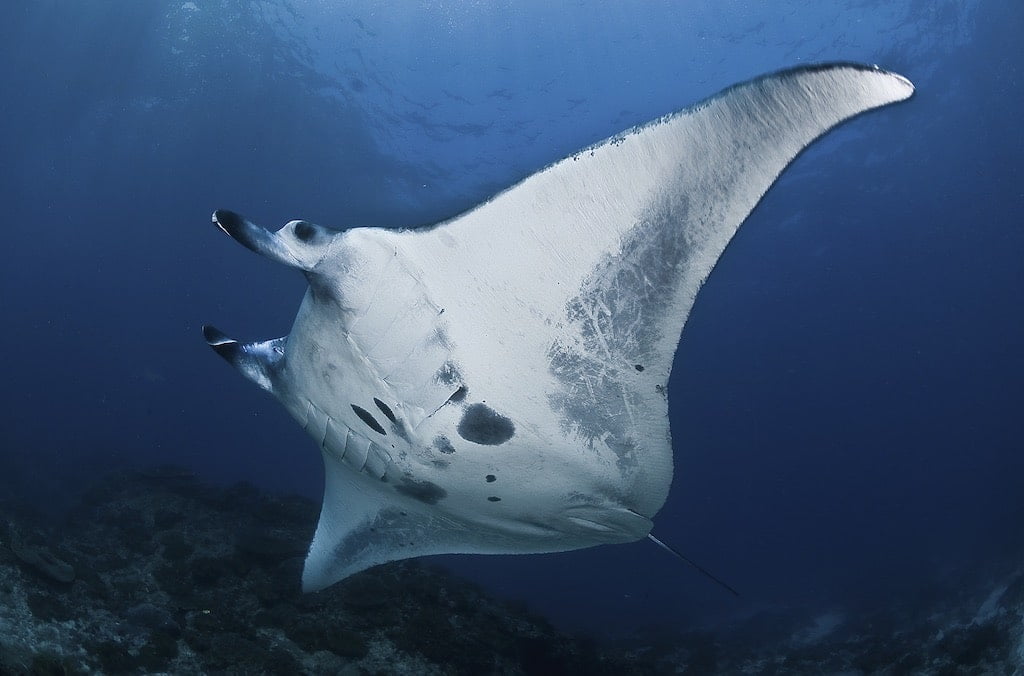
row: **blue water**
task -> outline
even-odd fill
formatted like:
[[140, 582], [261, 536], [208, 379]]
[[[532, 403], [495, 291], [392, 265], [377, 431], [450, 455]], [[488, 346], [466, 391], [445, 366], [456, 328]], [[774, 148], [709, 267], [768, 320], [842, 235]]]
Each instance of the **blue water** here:
[[793, 164], [746, 223], [702, 291], [684, 334], [669, 389], [677, 474], [669, 500], [656, 519], [655, 533], [741, 589], [738, 601], [646, 542], [561, 555], [436, 558], [506, 596], [522, 599], [563, 626], [633, 634], [654, 625], [689, 626], [774, 608], [885, 607], [936, 583], [949, 585], [1019, 564], [1024, 553], [1024, 450], [1020, 425], [1024, 390], [1024, 227], [1024, 134], [1019, 123], [1024, 106], [1024, 4], [1016, 1], [886, 0], [740, 2], [320, 2], [292, 0], [202, 2], [7, 0], [0, 11], [0, 201], [4, 211], [0, 349], [5, 364], [0, 439], [0, 496], [21, 495], [54, 512], [72, 503], [79, 486], [114, 469], [174, 462], [220, 484], [246, 480], [266, 488], [319, 496], [322, 469], [314, 447], [278, 405], [223, 364], [203, 342], [199, 327], [208, 321], [243, 339], [285, 335], [306, 284], [300, 275], [247, 252], [208, 224], [214, 208], [234, 209], [269, 227], [300, 217], [330, 226], [422, 224], [452, 215], [576, 148], [701, 99], [735, 82], [783, 67], [835, 59], [875, 63], [911, 78], [918, 88], [912, 101], [863, 116], [821, 140]]

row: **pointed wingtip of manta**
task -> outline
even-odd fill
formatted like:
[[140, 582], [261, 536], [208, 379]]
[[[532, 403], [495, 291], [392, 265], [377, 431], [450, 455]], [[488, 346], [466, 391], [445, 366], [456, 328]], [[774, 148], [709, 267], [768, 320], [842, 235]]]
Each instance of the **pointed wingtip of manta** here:
[[878, 68], [893, 78], [900, 88], [900, 99], [903, 100], [910, 98], [915, 92], [915, 86], [910, 79], [898, 73]]
[[882, 94], [882, 105], [908, 99], [915, 93], [915, 87], [910, 79], [898, 73], [874, 64], [840, 61], [833, 61], [814, 64], [803, 65], [781, 71], [776, 75], [789, 76], [798, 76], [807, 72], [826, 71], [854, 73], [861, 75], [867, 73], [879, 78], [868, 78], [873, 81], [872, 90]]
[[892, 85], [892, 101], [900, 101], [908, 99], [915, 93], [915, 87], [912, 81], [908, 78], [896, 72], [884, 68], [876, 64], [871, 64], [870, 69], [882, 75], [887, 77]]
[[303, 570], [301, 577], [301, 589], [304, 594], [314, 593], [323, 590], [338, 580], [331, 580], [324, 569], [324, 563], [312, 554], [312, 549], [315, 544], [315, 540], [311, 545], [311, 550], [304, 563]]

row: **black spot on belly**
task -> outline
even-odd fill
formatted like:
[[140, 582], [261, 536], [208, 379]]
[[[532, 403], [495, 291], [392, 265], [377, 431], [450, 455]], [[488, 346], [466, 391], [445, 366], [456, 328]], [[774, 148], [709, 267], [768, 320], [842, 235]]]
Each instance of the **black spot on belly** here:
[[484, 403], [476, 403], [467, 408], [457, 428], [460, 436], [469, 441], [484, 445], [499, 445], [514, 437], [515, 429], [513, 422], [508, 418], [498, 413]]
[[379, 399], [375, 397], [373, 400], [376, 405], [387, 418], [392, 422], [396, 422], [396, 417], [392, 410], [389, 406]]
[[455, 450], [449, 439], [445, 435], [440, 435], [435, 438], [434, 443], [435, 448], [442, 453], [447, 454], [451, 454], [455, 453]]
[[488, 483], [496, 481], [496, 476], [491, 474], [487, 475], [486, 475], [485, 479]]
[[636, 364], [634, 367], [636, 371], [641, 372], [645, 371], [644, 370], [644, 366], [640, 364]]
[[493, 502], [497, 502], [501, 501], [501, 497], [491, 496], [487, 498], [488, 501]]
[[352, 403], [351, 407], [359, 418], [372, 429], [382, 435], [386, 435], [386, 432], [376, 419], [366, 410]]
[[401, 484], [394, 487], [398, 492], [430, 505], [435, 504], [447, 496], [447, 491], [435, 484], [429, 481], [418, 481], [404, 476]]

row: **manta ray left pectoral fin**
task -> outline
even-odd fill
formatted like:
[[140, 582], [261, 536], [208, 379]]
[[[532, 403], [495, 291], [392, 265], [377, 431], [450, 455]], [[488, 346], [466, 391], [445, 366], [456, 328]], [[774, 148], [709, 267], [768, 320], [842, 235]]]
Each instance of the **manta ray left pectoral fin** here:
[[268, 392], [273, 392], [272, 374], [274, 367], [284, 354], [285, 337], [260, 342], [242, 343], [229, 337], [214, 327], [206, 324], [203, 328], [204, 338], [213, 350], [237, 369], [247, 378]]
[[[320, 517], [304, 566], [302, 577], [302, 587], [305, 592], [318, 591], [349, 575], [389, 559], [372, 556], [372, 550], [378, 529], [374, 522], [379, 520], [378, 515], [386, 504], [379, 494], [361, 487], [358, 479], [325, 454], [325, 488]], [[358, 552], [371, 559], [362, 564], [358, 559]]]

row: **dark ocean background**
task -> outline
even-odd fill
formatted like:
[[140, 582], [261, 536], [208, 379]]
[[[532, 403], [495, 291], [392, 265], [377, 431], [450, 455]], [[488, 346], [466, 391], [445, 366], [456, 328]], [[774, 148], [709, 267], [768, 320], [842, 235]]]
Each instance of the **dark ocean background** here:
[[886, 607], [1018, 569], [1024, 559], [1024, 317], [1024, 131], [1024, 4], [1015, 0], [884, 0], [739, 2], [415, 2], [6, 0], [0, 13], [0, 200], [4, 215], [0, 300], [3, 401], [0, 416], [0, 497], [23, 499], [58, 515], [84, 487], [110, 471], [174, 463], [220, 485], [246, 480], [263, 489], [319, 497], [323, 472], [316, 448], [282, 408], [218, 359], [201, 339], [203, 322], [250, 341], [286, 335], [306, 286], [300, 274], [253, 255], [209, 224], [213, 209], [233, 209], [272, 229], [296, 217], [335, 227], [422, 225], [456, 213], [582, 146], [692, 103], [734, 83], [779, 68], [836, 60], [876, 63], [915, 81], [913, 100], [859, 117], [814, 145], [791, 166], [745, 224], [704, 287], [684, 333], [669, 388], [677, 474], [653, 532], [741, 590], [737, 600], [647, 542], [556, 555], [435, 558], [503, 597], [524, 601], [560, 626], [619, 635], [709, 624], [772, 609], [816, 615]]

